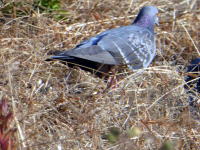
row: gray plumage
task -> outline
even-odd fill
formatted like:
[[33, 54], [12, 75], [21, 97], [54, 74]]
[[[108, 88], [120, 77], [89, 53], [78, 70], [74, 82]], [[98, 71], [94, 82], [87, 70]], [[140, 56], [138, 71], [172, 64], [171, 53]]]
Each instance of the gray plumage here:
[[[51, 59], [57, 59], [75, 63], [85, 66], [89, 63], [98, 63], [104, 65], [127, 65], [132, 70], [148, 67], [152, 61], [156, 54], [156, 46], [155, 41], [154, 24], [158, 23], [158, 19], [156, 15], [158, 12], [157, 8], [153, 6], [146, 6], [141, 9], [138, 15], [134, 21], [131, 25], [121, 27], [108, 30], [101, 33], [89, 39], [84, 41], [72, 49], [62, 52], [55, 56], [52, 56]], [[84, 60], [88, 62], [86, 63], [84, 61]], [[92, 65], [90, 64], [88, 66]]]

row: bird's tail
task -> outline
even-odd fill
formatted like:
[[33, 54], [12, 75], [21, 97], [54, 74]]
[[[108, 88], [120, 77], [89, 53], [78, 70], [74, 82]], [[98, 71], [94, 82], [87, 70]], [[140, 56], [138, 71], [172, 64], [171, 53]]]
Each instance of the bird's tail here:
[[50, 59], [54, 59], [65, 60], [73, 59], [75, 58], [70, 56], [64, 55], [66, 56], [61, 55], [57, 55], [55, 56], [51, 56]]

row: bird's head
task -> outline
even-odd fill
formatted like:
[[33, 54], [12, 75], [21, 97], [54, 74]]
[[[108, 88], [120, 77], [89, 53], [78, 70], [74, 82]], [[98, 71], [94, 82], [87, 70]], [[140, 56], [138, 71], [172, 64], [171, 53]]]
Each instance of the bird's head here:
[[158, 13], [158, 9], [154, 6], [146, 6], [141, 9], [133, 23], [134, 24], [144, 27], [146, 27], [152, 29], [153, 29], [155, 24], [158, 25], [159, 25], [159, 20], [157, 15]]

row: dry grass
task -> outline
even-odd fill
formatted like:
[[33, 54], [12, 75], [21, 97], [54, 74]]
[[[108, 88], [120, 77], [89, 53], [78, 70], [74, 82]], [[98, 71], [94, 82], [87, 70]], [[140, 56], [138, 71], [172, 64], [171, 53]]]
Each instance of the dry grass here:
[[[17, 130], [15, 133], [15, 141], [17, 149], [60, 149], [118, 149], [122, 150], [127, 149], [159, 149], [165, 141], [171, 141], [172, 145], [175, 149], [200, 149], [200, 129], [199, 120], [194, 120], [188, 108], [187, 95], [184, 89], [184, 68], [191, 59], [199, 56], [200, 26], [200, 3], [196, 0], [190, 0], [148, 1], [142, 0], [137, 2], [133, 1], [110, 0], [96, 1], [70, 0], [63, 2], [63, 7], [69, 11], [69, 15], [68, 20], [57, 22], [35, 11], [31, 16], [16, 18], [2, 18], [6, 21], [1, 23], [0, 44], [0, 96], [5, 96], [9, 98], [9, 103], [14, 114], [14, 122]], [[91, 74], [78, 69], [71, 69], [57, 62], [45, 62], [44, 59], [48, 58], [47, 53], [51, 50], [62, 50], [71, 48], [84, 39], [104, 30], [115, 27], [129, 24], [142, 6], [151, 4], [157, 6], [159, 9], [160, 26], [156, 28], [157, 36], [157, 55], [152, 65], [139, 76], [134, 72], [127, 71], [121, 75], [123, 77], [116, 86], [105, 90], [107, 86], [103, 80], [95, 77]], [[114, 142], [103, 136], [109, 132], [110, 127], [116, 127], [121, 131]], [[132, 137], [128, 136], [131, 128], [140, 130], [140, 135]]]

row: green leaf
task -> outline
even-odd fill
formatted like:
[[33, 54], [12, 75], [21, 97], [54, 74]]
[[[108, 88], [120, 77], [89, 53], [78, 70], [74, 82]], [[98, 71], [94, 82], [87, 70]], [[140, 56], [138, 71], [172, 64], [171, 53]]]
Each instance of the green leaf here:
[[175, 150], [173, 143], [170, 141], [165, 141], [162, 145], [160, 149], [158, 150]]

